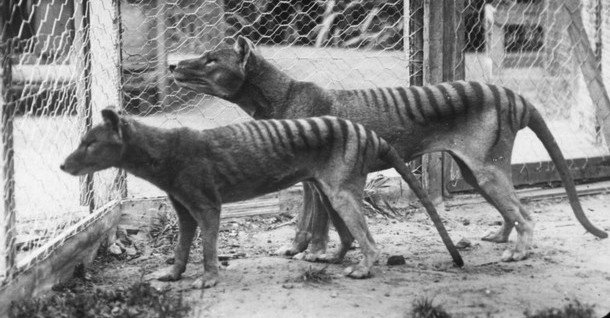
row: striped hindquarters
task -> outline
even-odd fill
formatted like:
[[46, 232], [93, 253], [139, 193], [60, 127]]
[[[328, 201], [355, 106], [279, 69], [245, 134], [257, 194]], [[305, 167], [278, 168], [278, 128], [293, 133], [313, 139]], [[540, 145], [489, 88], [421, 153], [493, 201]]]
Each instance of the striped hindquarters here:
[[[508, 124], [513, 133], [526, 126], [527, 109], [525, 99], [511, 90], [503, 87], [477, 82], [456, 81], [426, 86], [422, 86], [361, 89], [347, 91], [350, 95], [355, 96], [359, 103], [378, 112], [384, 112], [391, 118], [397, 118], [403, 126], [413, 122], [421, 125], [425, 125], [431, 122], [446, 121], [461, 116], [467, 116], [480, 113], [490, 108], [495, 109], [498, 126], [496, 137], [497, 143], [504, 124]], [[506, 116], [503, 120], [502, 116]]]
[[356, 124], [350, 121], [329, 116], [290, 120], [258, 120], [229, 126], [239, 138], [251, 144], [264, 156], [279, 159], [305, 152], [326, 158], [339, 150], [346, 161], [352, 161], [364, 170], [371, 154], [377, 154], [379, 150], [380, 140], [377, 135], [360, 124]]

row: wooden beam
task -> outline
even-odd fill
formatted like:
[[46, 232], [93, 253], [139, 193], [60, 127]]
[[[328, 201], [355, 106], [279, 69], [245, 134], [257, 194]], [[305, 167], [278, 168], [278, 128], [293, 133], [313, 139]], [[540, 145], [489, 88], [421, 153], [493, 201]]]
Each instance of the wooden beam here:
[[79, 264], [89, 264], [94, 258], [100, 244], [112, 228], [116, 227], [120, 218], [122, 209], [116, 200], [107, 204], [84, 219], [64, 230], [62, 234], [47, 242], [34, 253], [19, 261], [17, 265], [18, 275], [5, 286], [0, 287], [0, 317], [6, 317], [11, 302], [35, 296], [49, 290], [52, 286], [73, 276], [75, 266]]
[[166, 101], [167, 91], [167, 74], [168, 70], [167, 61], [167, 51], [165, 35], [166, 27], [166, 8], [164, 0], [155, 0], [154, 3], [157, 9], [156, 18], [156, 70], [157, 88], [157, 97], [158, 99], [157, 106], [162, 109]]
[[15, 263], [15, 199], [14, 162], [13, 133], [14, 107], [10, 92], [12, 69], [10, 56], [12, 52], [12, 40], [8, 23], [10, 16], [12, 1], [1, 1], [0, 6], [0, 72], [2, 72], [0, 79], [0, 132], [1, 136], [0, 157], [1, 172], [0, 193], [0, 197], [4, 201], [0, 206], [0, 286], [11, 278], [14, 271]]
[[[540, 162], [512, 165], [512, 178], [513, 184], [520, 185], [524, 185], [547, 184], [551, 182], [560, 182], [561, 180], [553, 163], [549, 161], [545, 162]], [[606, 157], [591, 157], [587, 158], [579, 158], [567, 160], [572, 175], [575, 180], [598, 180], [606, 178], [610, 175], [610, 158]], [[449, 191], [454, 192], [470, 191], [473, 188], [461, 178], [460, 178], [448, 184]]]
[[[443, 62], [445, 58], [444, 45], [444, 40], [445, 25], [444, 16], [445, 8], [450, 1], [440, 1], [424, 0], [424, 24], [423, 33], [424, 43], [423, 84], [426, 85], [443, 82], [444, 67]], [[443, 158], [441, 153], [432, 153], [422, 156], [422, 183], [433, 203], [438, 204], [442, 202], [443, 192]]]
[[[452, 1], [445, 1], [445, 6], [443, 14], [444, 23], [443, 40], [443, 74], [442, 81], [446, 82], [448, 81], [465, 80], [465, 62], [464, 58], [465, 38], [465, 29], [463, 17], [464, 9], [464, 0], [454, 0]], [[450, 197], [452, 193], [447, 189], [447, 185], [451, 178], [452, 157], [447, 153], [442, 153], [442, 185], [443, 197]]]
[[[74, 45], [77, 49], [77, 57], [76, 61], [78, 65], [77, 69], [82, 72], [78, 74], [79, 79], [76, 83], [77, 108], [79, 128], [81, 135], [90, 129], [92, 125], [91, 98], [91, 66], [90, 27], [89, 0], [78, 0], [74, 2], [75, 29], [77, 32], [75, 38]], [[94, 184], [93, 184], [93, 174], [79, 177], [80, 189], [80, 193], [79, 198], [81, 206], [89, 206], [90, 211], [93, 212], [95, 205], [93, 193]]]
[[604, 136], [608, 147], [610, 148], [610, 100], [602, 78], [601, 70], [598, 66], [597, 59], [585, 30], [582, 19], [582, 15], [581, 1], [577, 0], [565, 0], [564, 7], [571, 18], [571, 22], [568, 26], [568, 32], [573, 45], [576, 59], [578, 62], [591, 98], [597, 109], [597, 118], [601, 127], [601, 131]]

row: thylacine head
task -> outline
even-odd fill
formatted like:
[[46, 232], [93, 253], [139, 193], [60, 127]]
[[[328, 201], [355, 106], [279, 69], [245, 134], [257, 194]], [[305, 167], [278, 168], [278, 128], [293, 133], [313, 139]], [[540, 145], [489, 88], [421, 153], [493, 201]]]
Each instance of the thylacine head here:
[[68, 156], [60, 167], [64, 171], [73, 175], [84, 175], [109, 168], [119, 166], [124, 143], [122, 136], [122, 127], [124, 121], [119, 114], [110, 108], [102, 110], [103, 123], [94, 127], [84, 135], [77, 149]]
[[205, 53], [199, 57], [180, 61], [176, 66], [170, 66], [170, 71], [172, 71], [174, 78], [178, 84], [196, 91], [229, 100], [237, 94], [246, 78], [247, 67], [254, 58], [254, 44], [249, 40], [241, 36], [236, 39], [233, 48], [223, 48]]

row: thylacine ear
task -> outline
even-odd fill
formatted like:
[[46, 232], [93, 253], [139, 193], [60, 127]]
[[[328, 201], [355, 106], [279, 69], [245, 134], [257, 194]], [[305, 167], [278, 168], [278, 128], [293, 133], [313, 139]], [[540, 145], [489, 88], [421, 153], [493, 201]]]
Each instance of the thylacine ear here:
[[112, 128], [112, 130], [116, 132], [121, 140], [122, 138], [122, 134], [120, 126], [121, 119], [119, 115], [112, 107], [107, 107], [109, 108], [106, 108], [101, 111], [103, 120], [105, 124]]
[[238, 36], [235, 42], [234, 47], [235, 52], [237, 53], [239, 57], [240, 65], [245, 68], [247, 62], [249, 58], [251, 53], [255, 50], [255, 47], [253, 43], [248, 39], [247, 38], [240, 35], [241, 36]]

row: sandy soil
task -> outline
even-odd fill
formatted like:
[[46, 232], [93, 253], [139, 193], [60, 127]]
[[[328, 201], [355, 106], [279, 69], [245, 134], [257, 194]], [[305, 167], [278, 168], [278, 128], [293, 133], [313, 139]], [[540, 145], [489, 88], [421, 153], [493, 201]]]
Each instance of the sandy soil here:
[[[357, 262], [361, 255], [358, 249], [350, 251], [344, 264], [331, 265], [310, 263], [271, 255], [278, 247], [290, 242], [294, 232], [293, 225], [279, 226], [288, 218], [275, 216], [223, 221], [219, 254], [231, 257], [221, 271], [221, 282], [215, 288], [203, 290], [191, 289], [190, 284], [202, 271], [200, 250], [194, 251], [190, 265], [181, 281], [172, 283], [153, 282], [156, 287], [168, 287], [183, 294], [192, 308], [191, 317], [408, 317], [414, 300], [427, 297], [442, 305], [453, 317], [522, 317], [524, 310], [533, 311], [549, 307], [561, 307], [574, 298], [594, 306], [600, 318], [610, 311], [610, 240], [600, 240], [585, 232], [575, 219], [565, 199], [527, 204], [537, 221], [533, 251], [527, 260], [513, 263], [498, 262], [505, 245], [484, 242], [479, 239], [487, 232], [498, 227], [500, 216], [487, 204], [455, 206], [441, 213], [455, 243], [464, 237], [473, 244], [461, 252], [466, 264], [462, 269], [454, 267], [448, 254], [425, 214], [420, 211], [410, 211], [402, 219], [369, 218], [369, 226], [383, 253], [371, 279], [355, 280], [341, 275], [346, 264]], [[165, 266], [172, 247], [163, 245], [159, 248], [150, 249], [141, 256], [128, 261], [114, 261], [105, 265], [102, 273], [104, 285], [114, 287], [132, 282]], [[583, 205], [593, 224], [610, 231], [610, 194], [582, 198]], [[325, 267], [332, 279], [327, 283], [303, 282], [302, 275], [307, 269], [319, 269]], [[388, 266], [386, 262], [389, 255], [403, 255], [406, 259], [406, 265]], [[337, 248], [337, 237], [334, 231], [331, 235], [331, 248]], [[516, 236], [513, 232], [510, 245]]]

